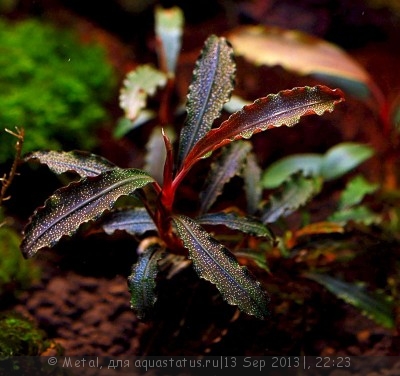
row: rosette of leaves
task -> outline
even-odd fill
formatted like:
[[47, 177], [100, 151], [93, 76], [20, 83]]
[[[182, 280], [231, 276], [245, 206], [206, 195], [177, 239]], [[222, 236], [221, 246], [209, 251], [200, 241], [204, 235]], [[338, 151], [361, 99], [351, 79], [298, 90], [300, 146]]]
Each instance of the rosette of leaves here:
[[[77, 36], [69, 30], [64, 30], [36, 20], [30, 20], [11, 22], [0, 19], [0, 127], [12, 129], [23, 126], [26, 132], [25, 143], [25, 150], [76, 148], [89, 149], [95, 147], [96, 139], [93, 134], [95, 127], [105, 122], [108, 116], [105, 104], [115, 93], [116, 75], [106, 56], [106, 51], [99, 45], [91, 43], [82, 43]], [[14, 154], [13, 146], [7, 142], [3, 132], [0, 136], [0, 163], [4, 162]]]
[[[203, 226], [223, 225], [250, 236], [260, 236], [272, 243], [273, 237], [268, 228], [254, 217], [228, 212], [207, 213], [219, 195], [224, 184], [239, 171], [246, 177], [246, 197], [259, 196], [260, 191], [249, 171], [257, 170], [248, 141], [233, 142], [250, 138], [253, 134], [284, 125], [292, 126], [298, 123], [302, 117], [314, 114], [320, 115], [333, 111], [335, 105], [343, 100], [342, 91], [324, 86], [300, 87], [262, 97], [233, 114], [218, 126], [213, 128], [213, 122], [218, 118], [234, 87], [235, 66], [232, 49], [226, 39], [212, 35], [207, 40], [195, 67], [192, 82], [189, 88], [186, 107], [187, 116], [182, 128], [176, 151], [165, 131], [160, 130], [165, 147], [165, 156], [162, 183], [155, 180], [149, 173], [133, 168], [122, 169], [96, 155], [73, 152], [35, 152], [25, 157], [45, 164], [56, 173], [75, 171], [82, 178], [59, 189], [33, 214], [25, 228], [21, 249], [25, 257], [32, 257], [41, 249], [54, 246], [65, 236], [72, 236], [82, 224], [99, 219], [105, 212], [109, 213], [103, 227], [108, 234], [118, 229], [134, 235], [142, 235], [150, 230], [156, 231], [159, 241], [140, 245], [140, 256], [128, 280], [132, 296], [131, 304], [140, 317], [145, 317], [156, 300], [155, 278], [158, 273], [158, 263], [168, 254], [184, 255], [190, 259], [198, 275], [214, 284], [228, 303], [236, 306], [242, 311], [261, 319], [266, 317], [269, 298], [261, 285], [246, 267], [240, 265], [233, 253], [209, 233]], [[194, 165], [224, 146], [224, 150], [212, 164], [205, 188], [200, 197], [201, 208], [198, 219], [176, 211], [177, 191]], [[114, 210], [116, 201], [122, 196], [136, 196], [143, 205], [138, 207]], [[254, 210], [254, 202], [249, 199], [249, 209]]]

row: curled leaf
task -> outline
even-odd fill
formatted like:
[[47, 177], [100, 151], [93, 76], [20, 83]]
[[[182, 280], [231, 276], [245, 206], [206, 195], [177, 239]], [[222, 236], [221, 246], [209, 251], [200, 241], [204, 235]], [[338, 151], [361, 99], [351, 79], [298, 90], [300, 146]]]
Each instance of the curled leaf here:
[[115, 168], [94, 177], [88, 177], [59, 189], [47, 199], [44, 206], [36, 210], [24, 230], [24, 236], [21, 246], [22, 253], [27, 258], [31, 257], [41, 248], [54, 246], [64, 235], [71, 235], [77, 231], [80, 225], [91, 220], [97, 220], [107, 209], [111, 209], [118, 198], [124, 195], [130, 195], [136, 190], [154, 181], [150, 176], [140, 170], [134, 169], [123, 169]]
[[178, 234], [182, 240], [185, 247], [189, 252], [189, 258], [192, 259], [194, 267], [198, 275], [216, 285], [224, 298], [229, 304], [236, 305], [243, 311], [260, 319], [266, 318], [267, 312], [267, 306], [269, 298], [259, 284], [245, 267], [239, 265], [232, 253], [226, 248], [210, 236], [203, 228], [190, 218], [180, 215], [175, 215], [173, 219]]
[[45, 164], [56, 174], [60, 174], [71, 171], [76, 173], [82, 177], [95, 176], [105, 171], [116, 168], [116, 165], [101, 156], [81, 151], [73, 151], [69, 152], [57, 151], [35, 151], [37, 152], [32, 152], [26, 155], [24, 159], [25, 161], [32, 160], [38, 160], [40, 163]]
[[185, 158], [197, 141], [201, 139], [210, 129], [214, 120], [220, 116], [223, 106], [229, 99], [234, 86], [235, 65], [233, 59], [233, 53], [232, 49], [225, 39], [212, 35], [207, 40], [195, 67], [192, 84], [190, 85], [187, 100], [187, 117], [184, 125], [181, 131], [178, 155], [178, 166], [181, 166]]

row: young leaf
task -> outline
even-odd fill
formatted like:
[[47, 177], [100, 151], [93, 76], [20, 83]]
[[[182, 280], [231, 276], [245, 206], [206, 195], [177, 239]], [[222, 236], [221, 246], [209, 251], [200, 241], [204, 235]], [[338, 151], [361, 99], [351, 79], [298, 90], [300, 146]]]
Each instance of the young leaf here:
[[276, 161], [269, 165], [262, 175], [261, 183], [263, 188], [271, 189], [279, 187], [294, 174], [300, 172], [305, 176], [319, 176], [320, 174], [323, 156], [319, 154], [309, 153], [302, 154], [295, 154], [287, 156]]
[[353, 284], [345, 282], [341, 280], [325, 274], [307, 273], [305, 276], [319, 283], [339, 298], [361, 310], [363, 314], [372, 319], [382, 326], [389, 328], [394, 328], [395, 326], [393, 307], [390, 303], [382, 299], [379, 299], [368, 293], [365, 289]]
[[261, 179], [261, 169], [258, 164], [254, 153], [249, 153], [247, 157], [245, 168], [243, 169], [243, 173], [244, 184], [247, 202], [247, 211], [249, 214], [253, 214], [257, 211], [262, 198], [262, 187], [260, 183]]
[[115, 231], [119, 230], [124, 231], [132, 235], [141, 235], [148, 231], [156, 231], [157, 229], [152, 219], [145, 208], [126, 208], [110, 212], [101, 222], [101, 226], [108, 235], [112, 235]]
[[87, 221], [98, 219], [106, 209], [111, 209], [115, 202], [120, 196], [132, 194], [136, 190], [154, 181], [151, 177], [141, 170], [133, 169], [122, 169], [116, 168], [112, 170], [106, 171], [95, 177], [88, 177], [59, 189], [46, 201], [44, 206], [36, 210], [24, 230], [24, 237], [20, 247], [26, 258], [31, 257], [41, 248], [54, 246], [64, 235], [71, 235], [76, 232], [79, 226]]
[[369, 158], [374, 154], [374, 150], [369, 146], [357, 143], [345, 142], [337, 145], [328, 150], [328, 151], [324, 156], [321, 167], [321, 175], [324, 179], [329, 180], [335, 179], [343, 175], [356, 167]]
[[76, 173], [82, 177], [96, 176], [103, 172], [116, 168], [117, 166], [103, 157], [85, 152], [79, 151], [64, 152], [62, 151], [36, 151], [26, 155], [24, 159], [26, 161], [33, 160], [37, 160], [42, 164], [46, 164], [55, 174], [60, 174], [71, 171]]
[[187, 99], [187, 117], [184, 125], [181, 131], [178, 155], [178, 167], [181, 166], [185, 158], [197, 141], [201, 139], [211, 128], [213, 121], [220, 116], [223, 106], [229, 99], [234, 86], [235, 65], [233, 59], [233, 53], [232, 49], [225, 39], [212, 35], [207, 40], [194, 70], [193, 80], [189, 88]]
[[343, 209], [359, 204], [363, 199], [366, 195], [374, 193], [378, 189], [379, 185], [377, 184], [373, 184], [369, 182], [361, 175], [357, 175], [357, 176], [350, 180], [347, 184], [345, 190], [341, 194], [339, 201], [339, 209]]
[[209, 174], [206, 180], [206, 188], [200, 193], [201, 207], [200, 211], [203, 213], [207, 212], [213, 204], [218, 196], [222, 194], [224, 185], [237, 174], [243, 167], [244, 161], [251, 149], [251, 144], [247, 142], [240, 142], [231, 145], [231, 147], [224, 150], [223, 155], [212, 164]]
[[166, 75], [162, 72], [154, 68], [150, 65], [143, 65], [136, 68], [135, 70], [128, 73], [123, 83], [123, 86], [120, 93], [120, 106], [125, 113], [125, 116], [132, 121], [136, 119], [142, 109], [146, 106], [147, 96], [150, 95], [154, 95], [157, 88], [165, 86], [167, 79]]
[[321, 180], [317, 178], [309, 178], [305, 177], [301, 174], [296, 174], [284, 183], [282, 191], [271, 196], [269, 201], [265, 207], [262, 217], [263, 223], [273, 223], [280, 217], [289, 215], [305, 204], [321, 190]]
[[140, 320], [145, 318], [145, 317], [153, 307], [157, 297], [155, 291], [156, 284], [155, 279], [157, 276], [159, 270], [158, 265], [158, 261], [163, 258], [164, 250], [160, 245], [151, 244], [145, 251], [145, 252], [139, 255], [137, 263], [133, 265], [131, 274], [128, 278], [128, 285], [131, 295], [131, 307], [135, 312]]
[[[161, 129], [158, 127], [156, 127], [151, 134], [150, 138], [146, 146], [147, 153], [145, 157], [145, 165], [144, 170], [150, 174], [160, 185], [163, 181], [164, 166], [166, 158], [166, 152], [164, 144], [164, 140]], [[175, 133], [173, 129], [168, 127], [163, 129], [172, 143], [175, 141]]]
[[236, 305], [243, 311], [263, 320], [267, 314], [268, 297], [259, 284], [245, 267], [239, 265], [232, 253], [208, 234], [203, 228], [190, 218], [180, 215], [175, 215], [173, 219], [178, 234], [182, 240], [185, 247], [189, 252], [189, 258], [193, 260], [194, 267], [198, 275], [216, 285], [224, 298], [229, 304]]
[[223, 225], [229, 228], [237, 230], [253, 235], [261, 237], [266, 237], [273, 241], [273, 236], [270, 230], [264, 224], [260, 222], [256, 219], [252, 217], [244, 216], [240, 216], [234, 213], [218, 212], [220, 213], [208, 213], [196, 218], [196, 222], [203, 225]]
[[181, 46], [181, 39], [183, 31], [184, 16], [182, 10], [178, 7], [173, 7], [168, 9], [164, 9], [160, 7], [156, 7], [155, 14], [155, 31], [157, 36], [162, 42], [162, 53], [165, 54], [167, 68], [169, 73], [175, 73], [176, 65]]
[[355, 60], [343, 50], [337, 46], [299, 31], [281, 29], [276, 27], [256, 26], [245, 26], [234, 30], [228, 34], [228, 39], [232, 43], [236, 55], [242, 56], [252, 63], [259, 65], [275, 66], [279, 65], [288, 70], [293, 71], [301, 75], [312, 75], [320, 79], [327, 84], [339, 87], [358, 98], [365, 99], [372, 96], [382, 105], [383, 95], [366, 70]]
[[375, 213], [366, 206], [362, 205], [360, 206], [350, 207], [338, 210], [330, 216], [329, 215], [328, 220], [345, 226], [348, 222], [352, 221], [357, 223], [361, 223], [368, 226], [368, 225], [377, 224], [381, 222], [382, 218], [379, 214]]
[[181, 170], [186, 172], [197, 161], [202, 158], [206, 157], [215, 150], [231, 142], [243, 138], [248, 139], [254, 134], [268, 129], [274, 127], [278, 127], [283, 125], [292, 126], [299, 122], [301, 117], [313, 114], [321, 115], [326, 112], [332, 112], [335, 105], [343, 100], [343, 93], [338, 89], [333, 90], [324, 86], [316, 86], [314, 87], [300, 87], [289, 90], [282, 91], [277, 94], [272, 94], [257, 100], [252, 104], [244, 107], [241, 111], [237, 112], [232, 115], [217, 128], [209, 131], [204, 137], [199, 140], [187, 156], [184, 164]]

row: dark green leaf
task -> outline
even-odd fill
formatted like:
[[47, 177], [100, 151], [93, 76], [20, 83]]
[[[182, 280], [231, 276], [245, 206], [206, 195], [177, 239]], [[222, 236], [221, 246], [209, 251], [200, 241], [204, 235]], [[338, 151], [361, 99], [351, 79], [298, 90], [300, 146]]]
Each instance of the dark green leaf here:
[[197, 142], [188, 155], [181, 170], [188, 170], [197, 161], [208, 156], [214, 151], [223, 146], [233, 141], [245, 138], [246, 139], [250, 138], [253, 134], [275, 127], [285, 125], [290, 127], [298, 123], [303, 116], [315, 114], [320, 115], [326, 112], [332, 112], [335, 105], [343, 100], [343, 93], [338, 89], [333, 90], [324, 86], [317, 86], [313, 87], [301, 87], [282, 91], [277, 94], [271, 94], [266, 97], [256, 100], [253, 104], [246, 106], [240, 111], [233, 114], [217, 128], [211, 130], [202, 138]]
[[393, 305], [383, 299], [379, 299], [366, 291], [365, 289], [359, 286], [349, 283], [343, 281], [325, 274], [307, 273], [305, 276], [321, 284], [322, 285], [339, 298], [361, 310], [362, 313], [384, 327], [391, 328], [395, 328], [395, 322], [394, 318]]
[[76, 232], [80, 225], [91, 220], [98, 219], [105, 210], [112, 208], [115, 202], [120, 196], [132, 194], [136, 190], [154, 181], [151, 177], [141, 170], [133, 169], [121, 169], [115, 168], [94, 177], [88, 177], [59, 189], [46, 201], [44, 206], [36, 210], [24, 230], [24, 237], [21, 245], [21, 249], [25, 257], [31, 257], [41, 248], [54, 246], [64, 235], [71, 235]]
[[201, 209], [200, 209], [202, 213], [207, 212], [213, 204], [218, 196], [222, 194], [224, 185], [241, 170], [245, 159], [251, 149], [251, 144], [247, 142], [239, 142], [224, 150], [222, 156], [215, 161], [212, 165], [208, 176], [206, 180], [206, 188], [200, 193]]
[[156, 231], [157, 229], [152, 219], [145, 208], [129, 208], [127, 209], [120, 209], [112, 212], [105, 216], [104, 220], [102, 220], [101, 225], [105, 232], [109, 235], [113, 234], [116, 230], [125, 231], [132, 235], [141, 235], [148, 231]]
[[145, 251], [145, 252], [139, 255], [137, 263], [133, 265], [131, 274], [128, 278], [128, 285], [131, 295], [131, 307], [135, 312], [139, 319], [144, 319], [151, 309], [152, 309], [157, 298], [155, 291], [156, 284], [155, 279], [157, 276], [159, 270], [158, 265], [158, 261], [164, 256], [164, 249], [158, 244], [151, 244]]
[[264, 210], [262, 217], [262, 221], [265, 223], [272, 223], [282, 216], [288, 216], [300, 207], [304, 205], [321, 190], [321, 180], [316, 178], [309, 178], [305, 177], [301, 174], [295, 174], [287, 181], [284, 184], [281, 191], [271, 196]]
[[184, 125], [181, 131], [178, 158], [178, 167], [182, 165], [185, 158], [192, 148], [210, 129], [214, 120], [220, 116], [223, 106], [229, 99], [234, 86], [235, 65], [233, 59], [233, 53], [232, 49], [225, 39], [212, 35], [207, 40], [195, 68], [194, 73], [193, 80], [190, 86], [187, 101], [187, 117]]
[[196, 222], [203, 225], [223, 225], [229, 228], [237, 230], [249, 234], [262, 237], [266, 237], [273, 241], [273, 236], [270, 230], [264, 224], [260, 222], [256, 219], [252, 217], [244, 216], [240, 216], [234, 213], [218, 212], [220, 213], [213, 213], [205, 214], [197, 218], [196, 217]]
[[374, 154], [374, 150], [369, 146], [357, 143], [345, 142], [347, 143], [341, 143], [329, 149], [323, 158], [321, 169], [321, 175], [324, 179], [329, 180], [335, 179], [347, 173], [368, 159]]
[[56, 174], [61, 174], [67, 172], [72, 171], [78, 174], [82, 177], [95, 176], [105, 171], [113, 169], [117, 167], [111, 162], [104, 158], [97, 155], [79, 151], [64, 152], [62, 151], [38, 151], [27, 154], [23, 160], [38, 160], [40, 163], [45, 164]]
[[247, 210], [249, 214], [254, 214], [258, 210], [262, 197], [262, 187], [260, 183], [261, 179], [261, 169], [258, 164], [254, 153], [249, 153], [247, 159], [245, 167], [243, 171], [243, 177], [245, 185], [245, 190], [247, 202]]
[[268, 297], [260, 285], [249, 272], [245, 267], [239, 265], [231, 252], [226, 248], [210, 236], [203, 228], [190, 218], [180, 215], [173, 216], [173, 218], [178, 234], [182, 240], [185, 247], [189, 252], [189, 258], [193, 260], [194, 268], [199, 276], [215, 284], [224, 298], [229, 304], [236, 305], [243, 311], [262, 319], [267, 315], [267, 311]]

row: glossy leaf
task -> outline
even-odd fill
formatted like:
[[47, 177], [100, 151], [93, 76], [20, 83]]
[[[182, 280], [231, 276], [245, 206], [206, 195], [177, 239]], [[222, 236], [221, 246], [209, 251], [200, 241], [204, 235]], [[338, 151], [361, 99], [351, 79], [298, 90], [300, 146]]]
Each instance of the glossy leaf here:
[[379, 299], [369, 293], [363, 288], [354, 284], [348, 283], [325, 274], [307, 273], [305, 276], [319, 283], [339, 298], [361, 310], [363, 314], [372, 319], [382, 326], [389, 328], [394, 328], [395, 326], [393, 307], [389, 302], [381, 298]]
[[270, 230], [262, 223], [258, 220], [252, 217], [246, 216], [241, 216], [235, 213], [217, 212], [219, 213], [208, 213], [196, 218], [196, 222], [202, 225], [222, 225], [227, 227], [231, 229], [238, 230], [245, 233], [262, 237], [269, 238], [272, 242], [273, 236]]
[[155, 12], [155, 31], [157, 36], [162, 42], [162, 53], [165, 54], [168, 72], [171, 73], [175, 72], [177, 61], [181, 47], [181, 40], [183, 32], [184, 16], [182, 10], [178, 7], [173, 7], [166, 9], [160, 7], [156, 7]]
[[216, 285], [224, 298], [229, 304], [236, 305], [243, 311], [262, 319], [267, 315], [267, 306], [269, 299], [259, 284], [245, 267], [239, 265], [232, 253], [208, 234], [203, 228], [190, 218], [180, 215], [175, 215], [173, 219], [178, 234], [182, 240], [185, 247], [189, 252], [189, 258], [192, 259], [194, 267], [198, 275]]
[[185, 158], [193, 147], [210, 129], [214, 120], [220, 116], [223, 106], [229, 99], [234, 86], [235, 65], [233, 59], [233, 53], [232, 49], [225, 39], [212, 35], [207, 40], [194, 70], [193, 80], [189, 88], [187, 99], [187, 117], [184, 125], [181, 131], [178, 155], [178, 166], [181, 166]]
[[272, 189], [280, 186], [294, 174], [301, 171], [304, 176], [319, 176], [320, 174], [323, 156], [318, 154], [306, 153], [302, 154], [296, 154], [285, 157], [269, 165], [262, 175], [261, 183], [264, 188]]
[[321, 175], [324, 179], [329, 180], [335, 179], [347, 173], [368, 159], [374, 154], [374, 150], [369, 146], [357, 143], [345, 142], [337, 145], [328, 150], [323, 159], [321, 167]]
[[301, 87], [282, 91], [277, 94], [272, 94], [257, 100], [252, 104], [233, 114], [217, 128], [209, 131], [206, 136], [199, 140], [188, 155], [182, 170], [188, 170], [196, 161], [209, 155], [217, 149], [235, 140], [242, 139], [248, 139], [254, 134], [275, 127], [285, 125], [290, 127], [298, 123], [303, 116], [315, 114], [320, 115], [324, 113], [333, 111], [335, 105], [343, 100], [343, 93], [338, 89], [333, 90], [324, 86], [316, 86], [314, 87]]
[[251, 149], [251, 144], [247, 142], [241, 142], [232, 145], [223, 152], [222, 156], [215, 161], [212, 165], [206, 181], [205, 189], [200, 194], [200, 200], [201, 206], [200, 211], [203, 213], [207, 212], [215, 202], [218, 196], [222, 194], [223, 188], [234, 176], [238, 174], [243, 167], [244, 162], [247, 155]]
[[[144, 170], [150, 174], [159, 184], [163, 183], [164, 166], [166, 158], [166, 149], [164, 144], [164, 140], [162, 132], [160, 128], [156, 127], [151, 134], [148, 142], [146, 146], [145, 166]], [[176, 137], [175, 133], [173, 129], [168, 127], [163, 130], [173, 144]]]
[[158, 261], [163, 258], [164, 250], [160, 245], [153, 244], [146, 249], [145, 252], [139, 255], [137, 263], [133, 265], [131, 274], [128, 278], [128, 285], [131, 296], [131, 307], [135, 312], [139, 319], [144, 319], [151, 309], [152, 309], [157, 298], [155, 290], [156, 286], [156, 282], [155, 280], [159, 271]]
[[156, 231], [157, 229], [152, 219], [145, 208], [125, 208], [110, 212], [111, 213], [105, 216], [101, 223], [101, 226], [108, 235], [112, 235], [116, 230], [125, 231], [132, 235], [141, 235], [149, 231]]
[[270, 196], [269, 201], [265, 207], [262, 216], [263, 223], [272, 223], [281, 217], [287, 216], [311, 200], [321, 189], [321, 179], [309, 178], [305, 177], [301, 174], [295, 174], [288, 180], [284, 184], [281, 191]]
[[91, 220], [98, 219], [107, 209], [111, 209], [118, 198], [124, 195], [130, 195], [136, 190], [154, 181], [150, 176], [140, 170], [134, 169], [115, 169], [106, 171], [95, 177], [88, 177], [59, 189], [46, 201], [44, 206], [36, 210], [24, 230], [24, 237], [20, 247], [25, 257], [31, 257], [41, 248], [54, 246], [64, 235], [71, 235], [76, 232], [80, 225]]
[[236, 55], [242, 56], [249, 61], [257, 65], [280, 66], [301, 75], [312, 75], [329, 85], [341, 88], [351, 94], [361, 99], [365, 99], [373, 96], [381, 106], [384, 97], [381, 92], [365, 69], [354, 59], [338, 46], [299, 31], [281, 29], [276, 27], [260, 26], [245, 26], [234, 30], [227, 35], [228, 39], [232, 44]]
[[166, 75], [162, 72], [149, 65], [143, 65], [138, 67], [134, 70], [128, 73], [123, 83], [123, 86], [120, 93], [120, 106], [124, 111], [127, 118], [133, 121], [137, 118], [141, 110], [146, 106], [147, 98], [150, 95], [154, 95], [157, 88], [165, 86], [167, 79]]
[[258, 164], [254, 153], [249, 153], [247, 157], [246, 164], [242, 175], [243, 175], [245, 191], [247, 202], [247, 212], [250, 214], [254, 214], [258, 210], [262, 197], [261, 173], [262, 173], [261, 169]]

